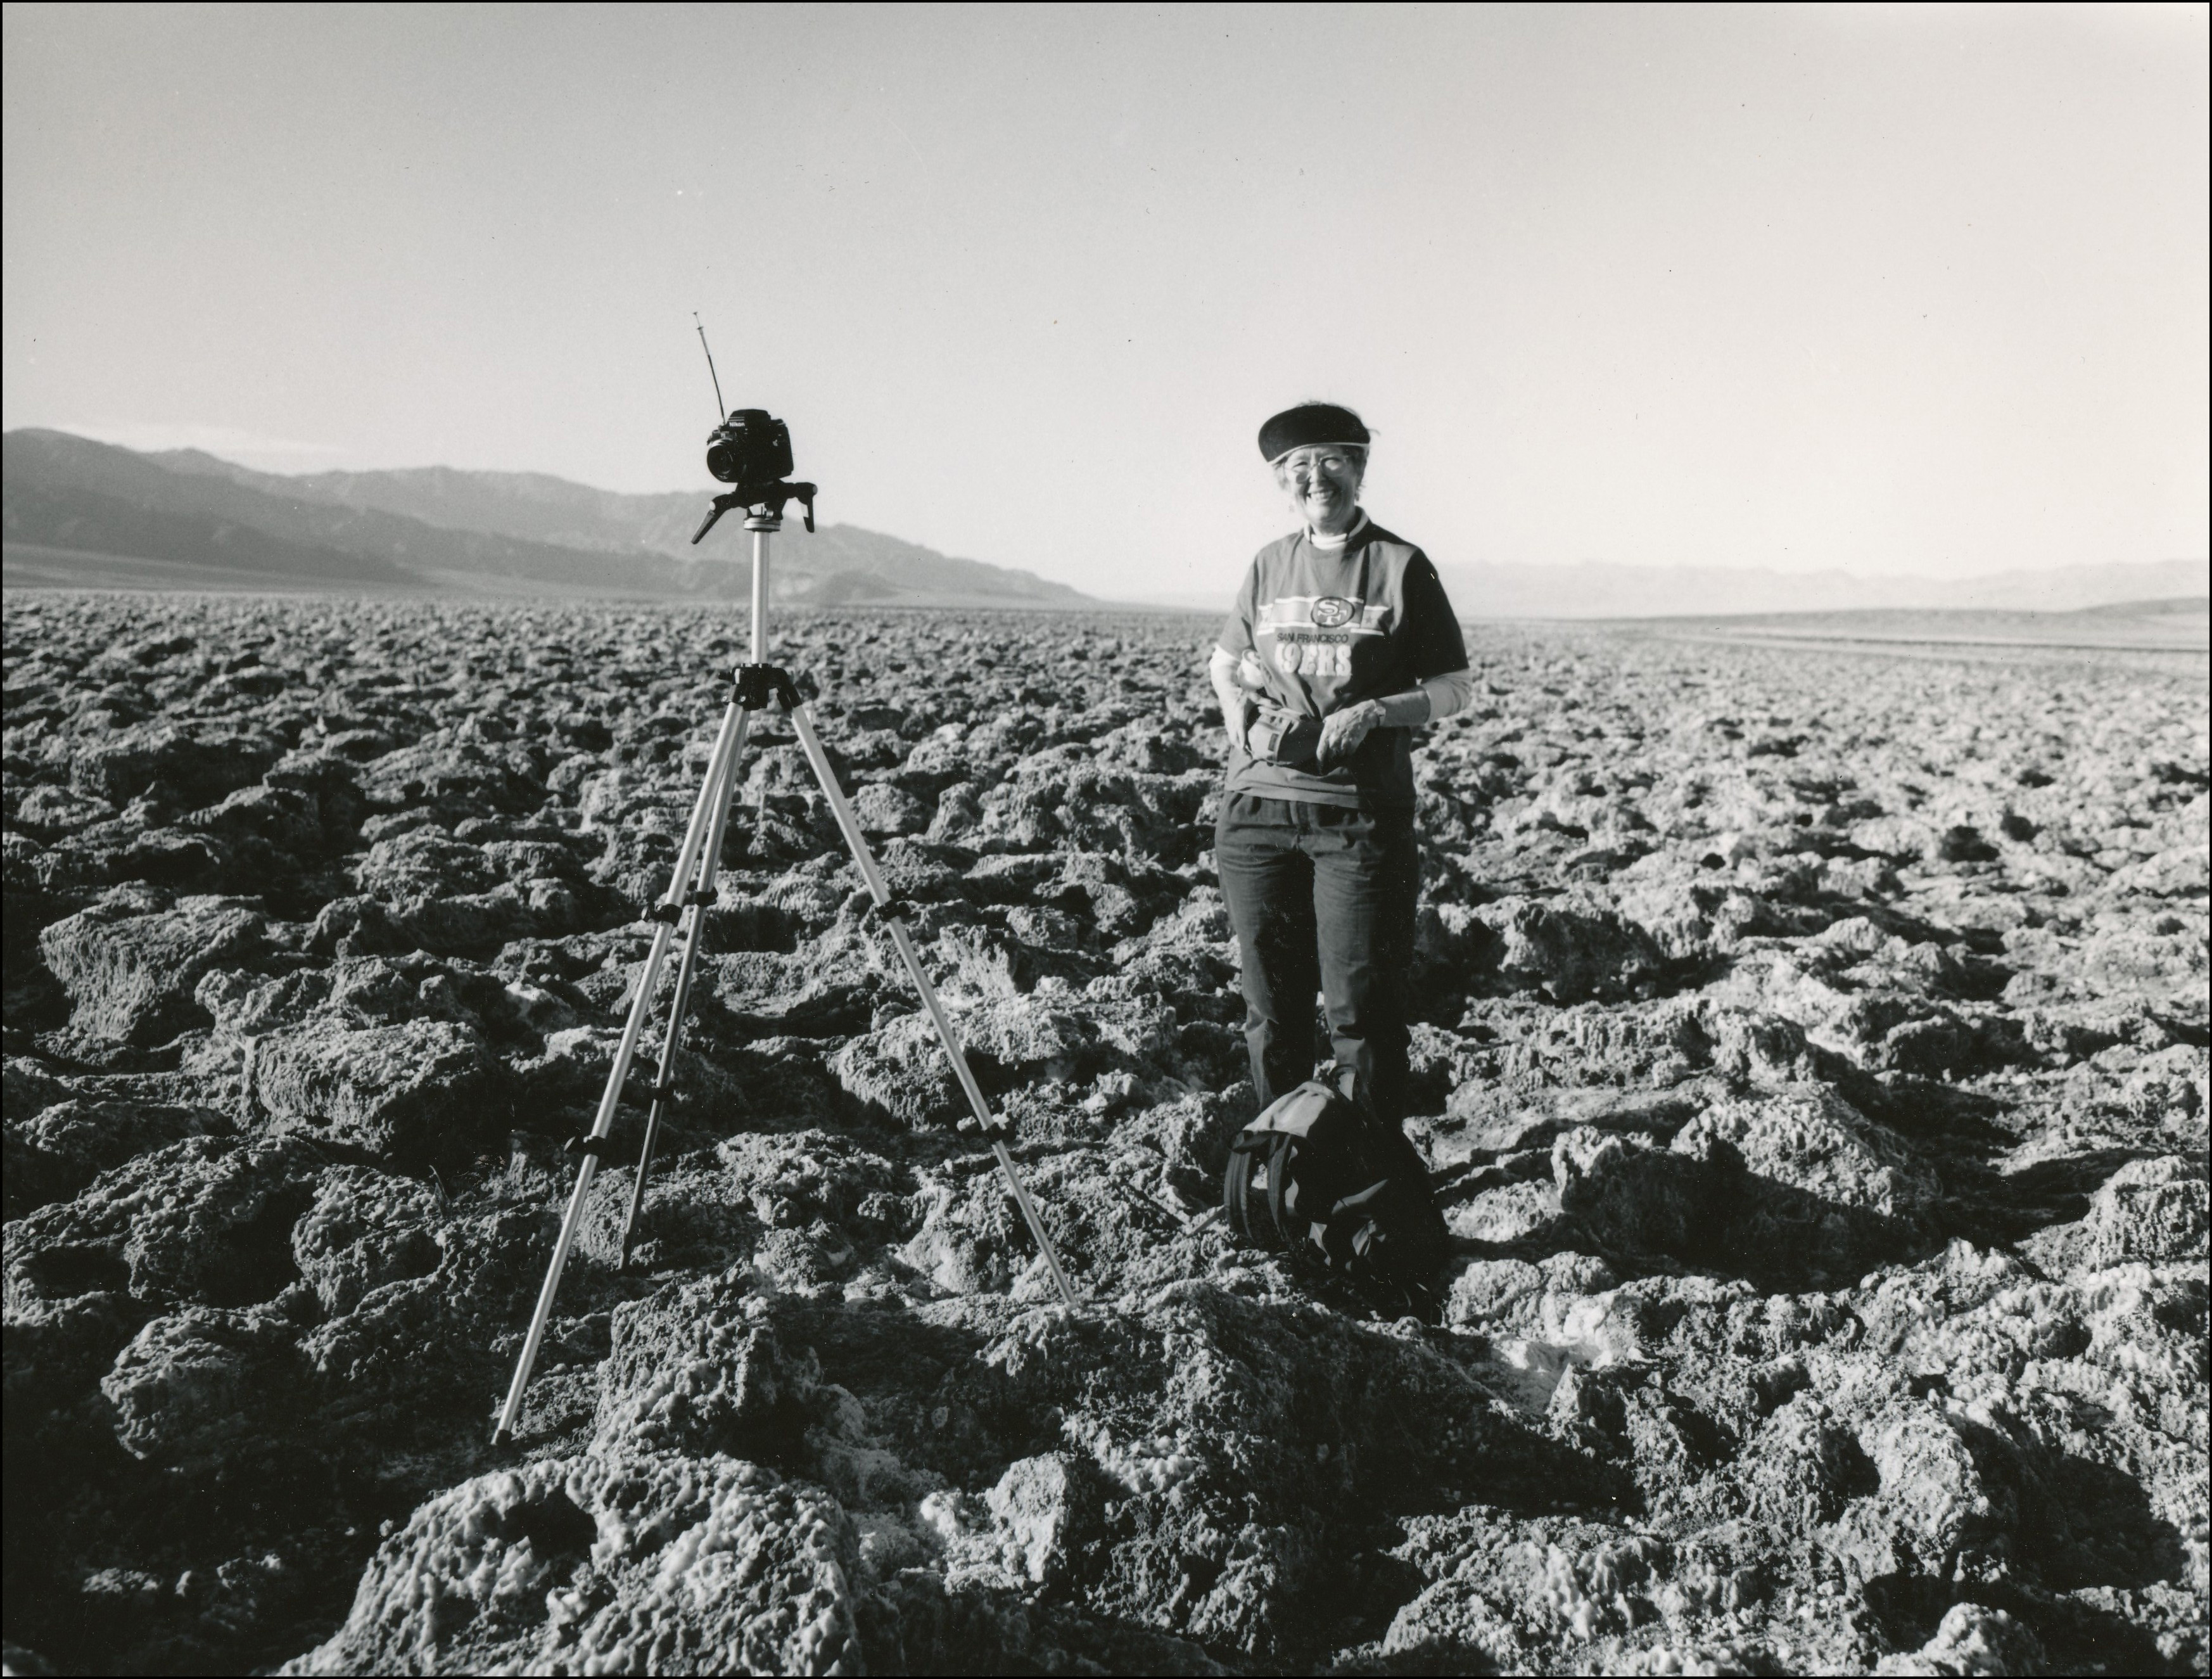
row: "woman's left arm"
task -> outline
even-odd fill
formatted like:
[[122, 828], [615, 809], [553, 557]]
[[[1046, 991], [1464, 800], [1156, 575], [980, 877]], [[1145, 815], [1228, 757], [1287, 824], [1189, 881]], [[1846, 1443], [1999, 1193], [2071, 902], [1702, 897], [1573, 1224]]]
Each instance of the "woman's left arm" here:
[[1415, 727], [1451, 715], [1472, 702], [1473, 683], [1458, 626], [1434, 567], [1423, 557], [1409, 571], [1407, 581], [1407, 616], [1414, 632], [1416, 669], [1443, 667], [1439, 674], [1422, 679], [1417, 686], [1395, 694], [1364, 700], [1330, 715], [1324, 721], [1319, 754], [1324, 763], [1353, 752], [1377, 727]]

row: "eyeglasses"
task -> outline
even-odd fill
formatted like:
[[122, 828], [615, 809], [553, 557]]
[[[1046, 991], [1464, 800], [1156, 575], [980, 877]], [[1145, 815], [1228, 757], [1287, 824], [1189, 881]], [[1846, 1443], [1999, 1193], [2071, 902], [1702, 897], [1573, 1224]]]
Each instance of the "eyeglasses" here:
[[1318, 476], [1337, 477], [1358, 471], [1364, 463], [1363, 456], [1349, 452], [1329, 452], [1315, 455], [1293, 457], [1280, 463], [1279, 469], [1292, 482], [1301, 484], [1310, 483]]

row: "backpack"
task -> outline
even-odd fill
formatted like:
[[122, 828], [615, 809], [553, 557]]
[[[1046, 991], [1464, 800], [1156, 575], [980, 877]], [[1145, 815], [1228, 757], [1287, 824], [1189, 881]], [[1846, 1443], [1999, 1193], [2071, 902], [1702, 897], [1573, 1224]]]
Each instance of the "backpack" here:
[[1234, 1233], [1262, 1250], [1286, 1254], [1303, 1270], [1340, 1274], [1395, 1305], [1424, 1317], [1434, 1315], [1436, 1277], [1449, 1253], [1449, 1237], [1418, 1152], [1395, 1126], [1384, 1126], [1330, 1085], [1310, 1080], [1277, 1100], [1241, 1131], [1231, 1148], [1224, 1183], [1224, 1208]]

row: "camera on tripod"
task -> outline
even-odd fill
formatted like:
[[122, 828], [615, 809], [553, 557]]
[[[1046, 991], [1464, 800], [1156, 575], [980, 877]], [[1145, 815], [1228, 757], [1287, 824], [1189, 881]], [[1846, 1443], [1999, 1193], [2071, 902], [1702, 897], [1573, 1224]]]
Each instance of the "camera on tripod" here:
[[803, 507], [805, 529], [813, 532], [815, 484], [786, 481], [793, 466], [793, 453], [787, 425], [764, 410], [736, 410], [708, 434], [705, 464], [713, 478], [734, 488], [715, 497], [709, 512], [691, 542], [698, 544], [724, 513], [734, 508], [757, 509], [780, 521], [787, 502], [797, 499]]
[[738, 486], [770, 485], [786, 478], [793, 470], [793, 456], [787, 424], [763, 410], [734, 411], [708, 435], [705, 462], [709, 473], [720, 482]]
[[[693, 542], [699, 541], [725, 510], [745, 508], [753, 539], [751, 656], [735, 668], [736, 678], [665, 894], [647, 914], [653, 928], [642, 975], [629, 993], [628, 1015], [590, 1131], [570, 1144], [578, 1174], [493, 1437], [495, 1445], [510, 1441], [601, 1159], [635, 1145], [639, 1155], [619, 1238], [617, 1269], [626, 1269], [666, 1107], [675, 1097], [674, 1067], [704, 935], [706, 909], [717, 902], [717, 873], [753, 715], [774, 703], [788, 719], [883, 926], [922, 1001], [976, 1121], [988, 1137], [1000, 1170], [1065, 1305], [1080, 1305], [1007, 1147], [1008, 1133], [991, 1107], [923, 965], [905, 920], [905, 907], [877, 861], [791, 672], [769, 662], [769, 545], [787, 501], [801, 501], [811, 532], [816, 484], [787, 480], [794, 459], [787, 426], [763, 410], [731, 410], [708, 437], [707, 469], [732, 490], [717, 496]], [[644, 1084], [631, 1079], [633, 1056], [648, 1015], [657, 1005], [664, 963], [679, 945], [678, 966], [656, 1070]], [[616, 1115], [625, 1100], [647, 1109], [642, 1136], [636, 1144], [614, 1139]], [[721, 394], [702, 323], [698, 331], [721, 412]]]

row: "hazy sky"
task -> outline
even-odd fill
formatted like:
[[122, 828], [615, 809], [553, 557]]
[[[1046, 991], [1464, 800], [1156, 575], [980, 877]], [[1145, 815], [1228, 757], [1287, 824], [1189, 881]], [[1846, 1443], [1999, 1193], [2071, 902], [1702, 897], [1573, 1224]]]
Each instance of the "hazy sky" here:
[[2207, 11], [2203, 8], [9, 8], [5, 9], [4, 417], [153, 447], [190, 442], [276, 470], [428, 464], [544, 471], [625, 490], [705, 486], [700, 453], [714, 408], [690, 318], [703, 312], [730, 401], [787, 417], [824, 514], [1113, 594], [1225, 588], [1256, 545], [1288, 526], [1252, 438], [1269, 411], [1311, 395], [1358, 406], [1378, 431], [1369, 506], [1441, 560], [1826, 567], [1947, 575], [2207, 552]]

